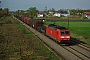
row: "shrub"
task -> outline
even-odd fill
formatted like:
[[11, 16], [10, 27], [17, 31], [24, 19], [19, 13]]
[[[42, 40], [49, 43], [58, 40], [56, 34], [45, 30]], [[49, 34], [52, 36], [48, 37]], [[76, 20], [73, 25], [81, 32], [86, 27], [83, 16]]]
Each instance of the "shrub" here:
[[3, 32], [0, 32], [0, 43], [4, 42], [5, 34], [4, 36]]
[[11, 24], [12, 23], [11, 20], [6, 20], [5, 23], [7, 24]]

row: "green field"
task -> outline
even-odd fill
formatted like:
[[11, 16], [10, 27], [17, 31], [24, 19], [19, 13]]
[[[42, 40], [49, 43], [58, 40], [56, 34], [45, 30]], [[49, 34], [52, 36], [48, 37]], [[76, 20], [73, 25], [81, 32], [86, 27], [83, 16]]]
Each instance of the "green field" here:
[[[70, 32], [82, 37], [83, 37], [82, 40], [83, 38], [86, 39], [82, 41], [86, 43], [89, 45], [90, 45], [90, 22], [69, 22], [69, 26]], [[68, 28], [68, 22], [56, 22], [55, 24], [62, 26], [66, 26], [64, 27]], [[51, 23], [55, 23], [53, 22], [45, 22], [46, 26], [47, 25]]]
[[60, 60], [59, 57], [58, 57], [44, 45], [42, 41], [39, 39], [31, 32], [27, 29], [26, 28], [26, 27], [21, 24], [19, 23], [21, 22], [19, 22], [10, 16], [7, 16], [0, 18], [0, 60]]

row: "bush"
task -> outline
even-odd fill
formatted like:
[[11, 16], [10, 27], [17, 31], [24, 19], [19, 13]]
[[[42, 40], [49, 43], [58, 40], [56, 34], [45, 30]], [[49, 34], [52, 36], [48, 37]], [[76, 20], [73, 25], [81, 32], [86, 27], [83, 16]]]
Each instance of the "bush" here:
[[5, 23], [7, 24], [11, 24], [12, 23], [11, 20], [6, 20]]
[[89, 19], [87, 17], [83, 17], [83, 19]]
[[0, 32], [0, 43], [4, 42], [5, 34], [4, 36], [3, 32]]

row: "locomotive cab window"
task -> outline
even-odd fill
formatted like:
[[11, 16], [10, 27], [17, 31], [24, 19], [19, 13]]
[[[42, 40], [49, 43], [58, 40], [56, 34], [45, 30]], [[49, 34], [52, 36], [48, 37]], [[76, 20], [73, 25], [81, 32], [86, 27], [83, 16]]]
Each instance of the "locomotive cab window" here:
[[65, 33], [63, 32], [61, 32], [61, 35]]
[[67, 31], [63, 32], [61, 32], [61, 35], [65, 34], [69, 34], [69, 32]]
[[65, 31], [65, 34], [69, 34], [69, 32], [67, 31]]

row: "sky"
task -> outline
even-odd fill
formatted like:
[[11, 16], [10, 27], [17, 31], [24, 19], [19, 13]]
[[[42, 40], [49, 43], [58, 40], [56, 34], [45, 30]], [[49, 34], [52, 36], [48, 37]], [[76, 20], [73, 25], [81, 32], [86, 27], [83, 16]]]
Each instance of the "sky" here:
[[1, 1], [0, 6], [2, 8], [9, 8], [10, 11], [22, 10], [26, 10], [30, 8], [31, 7], [35, 7], [39, 10], [43, 11], [45, 8], [46, 6], [48, 11], [50, 8], [54, 8], [55, 10], [64, 9], [78, 9], [76, 8], [83, 9], [90, 9], [90, 0], [0, 0]]

